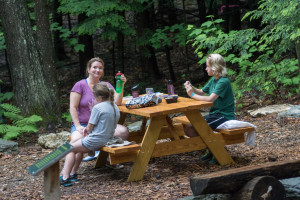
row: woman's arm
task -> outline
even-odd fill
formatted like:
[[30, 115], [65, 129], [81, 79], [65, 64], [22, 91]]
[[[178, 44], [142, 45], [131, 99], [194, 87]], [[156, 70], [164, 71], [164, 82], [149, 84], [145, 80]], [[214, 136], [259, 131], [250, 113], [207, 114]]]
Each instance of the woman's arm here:
[[127, 80], [124, 74], [122, 76], [121, 74], [121, 79], [123, 82], [122, 88], [122, 92], [120, 93], [116, 93], [115, 91], [115, 104], [117, 105], [121, 105], [122, 103], [124, 91], [124, 86]]
[[81, 97], [81, 94], [80, 94], [76, 92], [71, 92], [70, 95], [70, 114], [75, 127], [77, 131], [82, 132], [84, 127], [81, 126], [79, 121], [78, 112], [77, 112], [79, 105]]

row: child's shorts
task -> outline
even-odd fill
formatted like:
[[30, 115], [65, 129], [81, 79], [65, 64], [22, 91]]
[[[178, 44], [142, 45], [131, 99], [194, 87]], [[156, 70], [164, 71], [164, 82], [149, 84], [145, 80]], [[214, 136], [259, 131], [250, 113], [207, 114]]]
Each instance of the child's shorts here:
[[92, 137], [89, 135], [87, 135], [87, 136], [81, 139], [82, 146], [83, 146], [91, 151], [95, 151], [100, 149], [102, 147], [106, 145], [106, 144], [110, 139], [96, 137]]
[[218, 126], [227, 121], [229, 120], [227, 119], [221, 115], [219, 114], [209, 114], [204, 116], [203, 116], [205, 120], [206, 120], [208, 124], [213, 130], [217, 128]]

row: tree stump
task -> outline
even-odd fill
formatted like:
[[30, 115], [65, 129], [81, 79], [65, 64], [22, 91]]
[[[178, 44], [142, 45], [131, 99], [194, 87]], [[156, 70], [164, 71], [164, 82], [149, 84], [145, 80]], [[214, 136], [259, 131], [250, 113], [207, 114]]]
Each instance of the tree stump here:
[[247, 200], [283, 200], [285, 196], [285, 192], [284, 187], [275, 177], [269, 176], [260, 176], [255, 178], [254, 178], [248, 182], [243, 186], [241, 190], [234, 194], [232, 199], [235, 200], [242, 200], [240, 199]]

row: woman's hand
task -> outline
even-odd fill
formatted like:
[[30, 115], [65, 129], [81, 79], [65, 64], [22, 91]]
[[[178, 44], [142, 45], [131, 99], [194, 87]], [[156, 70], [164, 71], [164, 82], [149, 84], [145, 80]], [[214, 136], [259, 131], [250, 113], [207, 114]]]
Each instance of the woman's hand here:
[[83, 134], [84, 132], [85, 127], [84, 127], [80, 125], [81, 126], [76, 126], [76, 130], [80, 133]]
[[121, 78], [121, 81], [123, 81], [123, 86], [125, 84], [127, 80], [124, 74], [122, 74], [120, 78]]

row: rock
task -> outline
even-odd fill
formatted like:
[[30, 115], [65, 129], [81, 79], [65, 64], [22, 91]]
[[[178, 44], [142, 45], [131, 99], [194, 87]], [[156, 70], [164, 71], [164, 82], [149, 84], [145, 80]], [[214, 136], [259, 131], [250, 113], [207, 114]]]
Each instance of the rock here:
[[293, 177], [295, 178], [291, 178], [279, 180], [283, 185], [285, 189], [286, 193], [286, 197], [290, 199], [300, 199], [300, 177]]
[[[300, 198], [300, 177], [293, 177], [295, 178], [291, 178], [283, 179], [279, 180], [282, 184], [284, 187], [286, 195], [286, 200], [299, 200]], [[232, 199], [232, 195], [230, 194], [202, 194], [204, 195], [193, 196], [189, 196], [179, 199], [182, 200], [228, 200]]]
[[56, 133], [52, 133], [45, 135], [40, 136], [38, 139], [38, 144], [44, 148], [54, 149], [57, 148], [66, 142], [70, 141], [69, 140], [70, 133], [66, 131], [62, 131], [64, 132]]
[[19, 153], [18, 144], [18, 143], [13, 141], [7, 140], [1, 140], [0, 138], [0, 152], [6, 154], [17, 154]]
[[[127, 125], [127, 127], [130, 133], [131, 132], [136, 132], [140, 130], [142, 123], [142, 121], [136, 121], [138, 122], [134, 122], [132, 123]], [[146, 124], [147, 127], [150, 121], [148, 120]]]
[[293, 106], [289, 109], [283, 112], [280, 112], [278, 115], [278, 117], [287, 117], [296, 118], [300, 118], [300, 105], [296, 105], [294, 106]]
[[257, 109], [258, 110], [251, 110], [247, 111], [249, 112], [251, 116], [256, 117], [262, 116], [267, 114], [278, 113], [289, 110], [289, 109], [294, 106], [290, 104], [282, 104], [278, 105], [272, 105]]

